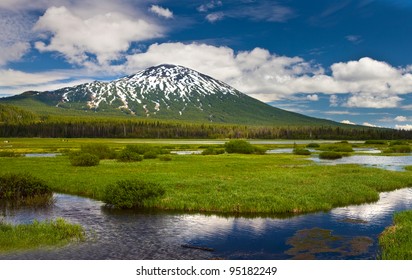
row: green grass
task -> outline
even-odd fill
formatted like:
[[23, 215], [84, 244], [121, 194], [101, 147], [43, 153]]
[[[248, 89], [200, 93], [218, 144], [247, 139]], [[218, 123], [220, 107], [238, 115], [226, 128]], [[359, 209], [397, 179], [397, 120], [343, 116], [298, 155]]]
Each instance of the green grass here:
[[412, 210], [398, 213], [394, 214], [394, 223], [391, 227], [386, 228], [379, 238], [379, 243], [381, 247], [381, 259], [388, 260], [412, 260]]
[[198, 211], [250, 213], [297, 213], [326, 210], [339, 206], [369, 202], [378, 200], [379, 192], [412, 186], [412, 178], [408, 172], [398, 172], [362, 167], [354, 165], [321, 166], [308, 162], [304, 156], [290, 155], [256, 155], [222, 154], [223, 155], [172, 156], [173, 161], [147, 160], [140, 162], [124, 163], [113, 160], [102, 160], [99, 166], [87, 167], [77, 167], [71, 166], [67, 156], [52, 158], [0, 158], [1, 174], [18, 169], [22, 172], [28, 171], [47, 182], [57, 192], [67, 193], [102, 199], [106, 186], [120, 180], [144, 180], [158, 184], [165, 189], [165, 195], [161, 198], [145, 203], [145, 207], [191, 211]]
[[84, 232], [81, 226], [71, 224], [60, 218], [59, 218], [54, 221], [49, 221], [41, 222], [35, 221], [31, 224], [27, 224], [13, 225], [0, 222], [0, 252], [4, 253], [5, 252], [20, 250], [27, 250], [42, 247], [61, 246], [75, 240], [80, 241], [84, 240]]

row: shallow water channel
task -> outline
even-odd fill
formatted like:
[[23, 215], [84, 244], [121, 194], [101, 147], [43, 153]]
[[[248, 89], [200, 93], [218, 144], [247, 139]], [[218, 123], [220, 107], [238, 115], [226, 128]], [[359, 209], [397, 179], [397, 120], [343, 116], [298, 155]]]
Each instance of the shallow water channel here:
[[[45, 209], [19, 209], [2, 213], [6, 221], [14, 223], [28, 223], [35, 219], [42, 220], [62, 217], [72, 222], [82, 224], [87, 232], [87, 241], [73, 244], [57, 249], [45, 249], [0, 255], [0, 259], [210, 259], [214, 258], [235, 259], [375, 259], [379, 252], [377, 238], [384, 228], [392, 223], [392, 217], [394, 212], [412, 208], [412, 188], [381, 193], [379, 202], [368, 204], [338, 208], [328, 212], [322, 212], [284, 218], [268, 217], [226, 217], [211, 215], [149, 211], [115, 211], [106, 209], [101, 202], [71, 195], [55, 194], [55, 206]], [[213, 251], [185, 248], [181, 245], [190, 245], [213, 249]]]

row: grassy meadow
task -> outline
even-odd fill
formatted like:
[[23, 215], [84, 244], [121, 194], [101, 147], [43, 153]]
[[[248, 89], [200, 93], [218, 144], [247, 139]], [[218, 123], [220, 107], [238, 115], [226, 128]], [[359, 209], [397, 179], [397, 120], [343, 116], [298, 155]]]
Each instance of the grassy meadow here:
[[[162, 197], [146, 201], [143, 206], [161, 209], [206, 212], [235, 213], [300, 213], [332, 209], [339, 206], [375, 201], [379, 198], [379, 192], [412, 186], [412, 177], [409, 172], [396, 172], [353, 165], [321, 166], [307, 160], [307, 156], [288, 154], [268, 154], [264, 155], [250, 154], [221, 154], [217, 155], [172, 155], [170, 162], [157, 159], [147, 159], [137, 162], [119, 162], [115, 160], [101, 160], [99, 165], [90, 167], [71, 166], [68, 156], [59, 156], [52, 158], [0, 157], [0, 175], [11, 172], [28, 172], [47, 182], [54, 191], [85, 196], [101, 200], [104, 196], [106, 187], [120, 180], [139, 180], [148, 181], [161, 186], [166, 191]], [[84, 143], [106, 143], [112, 148], [118, 150], [125, 146], [131, 140], [96, 139], [12, 139], [7, 143], [2, 142], [2, 146], [11, 145], [15, 152], [57, 152], [67, 149], [77, 149]], [[194, 149], [208, 146], [204, 143], [186, 144], [158, 142], [152, 144], [173, 149]], [[260, 145], [266, 149], [270, 146]]]

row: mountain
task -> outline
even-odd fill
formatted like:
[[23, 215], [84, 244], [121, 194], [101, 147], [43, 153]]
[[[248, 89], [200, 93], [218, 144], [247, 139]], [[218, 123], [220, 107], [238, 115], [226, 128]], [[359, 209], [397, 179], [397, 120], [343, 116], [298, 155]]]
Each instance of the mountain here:
[[276, 108], [253, 98], [220, 81], [191, 69], [181, 66], [165, 64], [148, 68], [133, 75], [125, 77], [109, 82], [102, 82], [98, 81], [60, 89], [54, 91], [38, 92], [27, 92], [14, 97], [4, 98], [0, 101], [18, 106], [25, 106], [39, 113], [45, 111], [46, 106], [54, 106], [53, 110], [49, 108], [50, 112], [96, 112], [102, 114], [118, 114], [157, 119], [166, 119], [242, 124], [281, 125], [341, 125], [334, 122], [310, 117]]

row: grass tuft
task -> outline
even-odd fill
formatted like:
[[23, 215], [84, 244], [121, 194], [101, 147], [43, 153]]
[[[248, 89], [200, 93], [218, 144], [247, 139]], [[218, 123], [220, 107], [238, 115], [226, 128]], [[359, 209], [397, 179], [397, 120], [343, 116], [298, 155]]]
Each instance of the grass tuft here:
[[0, 222], [0, 252], [6, 252], [18, 250], [24, 250], [33, 249], [41, 247], [57, 246], [61, 246], [73, 241], [83, 241], [85, 238], [84, 229], [79, 225], [70, 224], [60, 217], [54, 221], [47, 221], [43, 222], [35, 221], [31, 224], [26, 224], [14, 225]]

